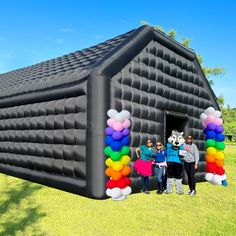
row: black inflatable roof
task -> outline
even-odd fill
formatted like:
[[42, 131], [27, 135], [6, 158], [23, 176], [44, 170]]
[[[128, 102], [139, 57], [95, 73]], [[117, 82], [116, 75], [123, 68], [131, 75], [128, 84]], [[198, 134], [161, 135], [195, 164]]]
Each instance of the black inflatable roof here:
[[7, 97], [13, 95], [24, 93], [51, 87], [71, 82], [86, 77], [93, 66], [110, 52], [111, 52], [125, 41], [133, 40], [136, 34], [142, 34], [142, 29], [153, 31], [160, 36], [167, 38], [170, 43], [171, 41], [173, 45], [179, 45], [191, 54], [194, 54], [193, 50], [185, 47], [161, 32], [154, 30], [148, 26], [143, 26], [139, 28], [134, 30], [133, 30], [109, 40], [91, 47], [78, 51], [53, 59], [49, 60], [30, 66], [12, 71], [6, 73], [0, 74], [0, 97]]
[[131, 31], [104, 42], [88, 48], [78, 51], [53, 59], [49, 60], [30, 66], [24, 68], [1, 74], [0, 75], [0, 97], [5, 97], [11, 95], [17, 94], [40, 89], [66, 83], [72, 80], [77, 80], [82, 78], [87, 75], [87, 70], [98, 61], [102, 58], [109, 52], [130, 36], [134, 30]]

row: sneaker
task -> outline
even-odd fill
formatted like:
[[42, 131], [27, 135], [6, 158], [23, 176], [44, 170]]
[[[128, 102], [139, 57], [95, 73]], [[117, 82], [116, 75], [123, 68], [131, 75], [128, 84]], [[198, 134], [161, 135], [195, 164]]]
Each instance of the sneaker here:
[[167, 194], [172, 194], [174, 192], [165, 190], [164, 193]]
[[150, 194], [150, 192], [149, 191], [145, 191], [145, 194]]
[[196, 191], [194, 190], [192, 190], [190, 194], [190, 196], [195, 196], [196, 195]]
[[178, 192], [175, 192], [180, 195], [184, 194], [184, 192], [182, 191]]
[[186, 193], [189, 195], [191, 194], [192, 190], [190, 190]]

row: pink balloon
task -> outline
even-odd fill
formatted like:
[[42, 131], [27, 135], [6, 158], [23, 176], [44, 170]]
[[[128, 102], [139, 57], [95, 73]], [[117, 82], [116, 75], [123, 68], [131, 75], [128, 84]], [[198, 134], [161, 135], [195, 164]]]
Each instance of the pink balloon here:
[[114, 124], [115, 126], [116, 121], [112, 118], [111, 118], [107, 120], [107, 125], [113, 128]]
[[208, 117], [204, 122], [205, 125], [208, 125], [210, 123], [214, 123], [215, 125], [216, 117], [213, 115], [209, 115]]
[[121, 122], [115, 122], [114, 126], [113, 124], [113, 129], [117, 131], [119, 131], [123, 130], [123, 126]]
[[123, 128], [128, 128], [132, 125], [131, 124], [130, 120], [126, 118], [123, 123], [122, 126], [123, 124]]
[[222, 125], [223, 121], [221, 118], [216, 118], [215, 124], [219, 126]]

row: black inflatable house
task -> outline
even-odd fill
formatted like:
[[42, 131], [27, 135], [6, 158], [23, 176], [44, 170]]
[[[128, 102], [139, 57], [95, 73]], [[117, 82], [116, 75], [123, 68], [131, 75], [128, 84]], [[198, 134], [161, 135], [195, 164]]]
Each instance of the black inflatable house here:
[[[205, 168], [204, 153], [204, 137], [199, 116], [207, 107], [212, 106], [218, 109], [215, 96], [204, 75], [194, 52], [190, 49], [183, 46], [162, 33], [154, 30], [148, 26], [143, 26], [137, 29], [92, 47], [21, 69], [6, 73], [0, 75], [0, 172], [92, 198], [105, 198], [105, 185], [107, 178], [104, 173], [105, 169], [104, 141], [107, 116], [106, 111], [113, 108], [119, 111], [125, 109], [130, 111], [132, 124], [131, 131], [132, 162], [136, 159], [134, 152], [134, 147], [144, 144], [147, 139], [166, 141], [173, 128], [192, 135], [200, 151], [200, 168], [196, 175], [197, 181], [203, 181]], [[139, 178], [132, 172], [133, 191], [137, 190]]]

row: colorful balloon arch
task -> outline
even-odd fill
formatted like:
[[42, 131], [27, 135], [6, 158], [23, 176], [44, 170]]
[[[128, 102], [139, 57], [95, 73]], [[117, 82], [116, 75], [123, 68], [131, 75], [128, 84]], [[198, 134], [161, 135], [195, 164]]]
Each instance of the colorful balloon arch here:
[[131, 124], [130, 119], [130, 112], [126, 110], [119, 112], [111, 108], [106, 114], [110, 117], [107, 121], [108, 126], [105, 130], [106, 137], [105, 142], [107, 146], [104, 150], [104, 152], [108, 157], [105, 163], [107, 167], [105, 172], [108, 177], [110, 177], [106, 184], [107, 189], [106, 192], [107, 196], [111, 196], [113, 200], [124, 200], [131, 192], [131, 179], [127, 177], [131, 172], [131, 167], [127, 164], [129, 164], [131, 159], [129, 155], [130, 151], [130, 146], [129, 148], [130, 141], [130, 137], [129, 139], [130, 132], [129, 128]]
[[225, 173], [224, 164], [225, 155], [224, 153], [225, 145], [224, 143], [225, 137], [223, 133], [224, 132], [223, 121], [221, 118], [221, 112], [216, 110], [212, 107], [208, 107], [200, 116], [204, 129], [203, 131], [205, 135], [206, 145], [206, 174], [205, 179], [213, 184], [227, 186], [226, 178], [227, 178]]

